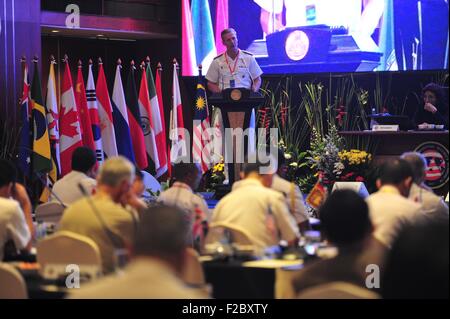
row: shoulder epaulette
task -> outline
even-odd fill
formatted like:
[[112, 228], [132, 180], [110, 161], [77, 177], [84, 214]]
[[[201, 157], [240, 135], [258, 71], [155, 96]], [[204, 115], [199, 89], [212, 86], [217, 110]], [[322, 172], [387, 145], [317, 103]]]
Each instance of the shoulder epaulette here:
[[220, 58], [223, 54], [219, 54], [221, 55], [216, 56], [213, 60]]
[[241, 52], [248, 55], [253, 56], [253, 54], [247, 51], [243, 50], [241, 50]]

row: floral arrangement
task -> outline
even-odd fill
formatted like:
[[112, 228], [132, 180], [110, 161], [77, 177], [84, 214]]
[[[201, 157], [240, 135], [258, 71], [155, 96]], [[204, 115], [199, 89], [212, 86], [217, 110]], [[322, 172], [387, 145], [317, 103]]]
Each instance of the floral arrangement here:
[[207, 171], [205, 173], [203, 176], [203, 189], [208, 192], [214, 192], [217, 185], [222, 185], [226, 178], [225, 173], [225, 165], [224, 160], [225, 159], [221, 158], [220, 162], [216, 164], [211, 168]]
[[369, 171], [370, 165], [372, 158], [372, 154], [359, 150], [353, 149], [349, 151], [345, 150], [339, 152], [339, 157], [340, 161], [336, 168], [337, 179], [341, 181], [350, 181], [365, 182], [367, 173]]

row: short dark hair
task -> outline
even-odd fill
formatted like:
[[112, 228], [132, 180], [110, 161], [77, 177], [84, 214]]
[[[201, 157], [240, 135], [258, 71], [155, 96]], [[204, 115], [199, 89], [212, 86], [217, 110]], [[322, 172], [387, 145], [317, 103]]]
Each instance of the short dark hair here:
[[223, 30], [222, 30], [221, 34], [221, 38], [223, 38], [223, 36], [229, 33], [234, 33], [236, 36], [237, 32], [236, 33], [235, 29], [231, 28], [227, 28]]
[[357, 243], [364, 239], [372, 230], [372, 224], [369, 215], [368, 205], [366, 204], [365, 200], [352, 190], [335, 190], [328, 198], [321, 207], [319, 211], [319, 215], [321, 222], [321, 227], [326, 238], [336, 245], [341, 246]]
[[16, 168], [11, 161], [4, 159], [0, 159], [0, 187], [2, 187], [11, 183], [15, 183], [17, 178], [17, 172]]
[[93, 150], [87, 147], [82, 146], [75, 149], [72, 155], [72, 163], [71, 165], [73, 170], [85, 173], [89, 171], [96, 163], [96, 156]]
[[409, 163], [413, 172], [413, 178], [415, 183], [419, 184], [422, 182], [427, 166], [427, 162], [425, 158], [421, 153], [415, 152], [407, 152], [403, 154], [402, 153], [401, 158]]
[[385, 162], [380, 166], [379, 173], [379, 178], [382, 185], [390, 184], [393, 185], [397, 185], [409, 177], [413, 178], [414, 176], [413, 171], [409, 163], [402, 159], [397, 159], [391, 160]]
[[186, 181], [187, 177], [197, 173], [198, 171], [198, 167], [196, 163], [191, 163], [182, 162], [174, 164], [172, 171], [172, 177], [174, 181], [182, 181], [180, 182]]
[[382, 296], [387, 299], [398, 298], [406, 299], [427, 298], [449, 298], [449, 225], [448, 221], [440, 220], [427, 220], [406, 227], [401, 231], [393, 245], [386, 262], [384, 275], [382, 279]]
[[162, 257], [175, 255], [182, 252], [187, 246], [187, 239], [190, 229], [190, 224], [185, 214], [177, 208], [162, 205], [147, 208], [142, 213], [138, 226], [134, 250], [136, 255], [146, 255]]
[[[271, 166], [272, 162], [276, 162], [278, 160], [274, 157], [276, 156], [269, 155], [269, 163], [263, 163], [260, 158], [259, 154], [253, 153], [255, 154], [250, 154], [244, 159], [244, 163], [242, 165], [242, 171], [245, 177], [254, 172], [260, 175], [267, 171], [271, 171], [271, 170], [276, 168], [276, 165], [275, 167]], [[272, 172], [275, 173], [275, 171]]]
[[426, 94], [424, 93], [428, 91], [429, 91], [435, 94], [436, 98], [438, 103], [442, 103], [444, 98], [444, 95], [443, 88], [439, 85], [435, 83], [428, 83], [422, 90], [422, 95]]

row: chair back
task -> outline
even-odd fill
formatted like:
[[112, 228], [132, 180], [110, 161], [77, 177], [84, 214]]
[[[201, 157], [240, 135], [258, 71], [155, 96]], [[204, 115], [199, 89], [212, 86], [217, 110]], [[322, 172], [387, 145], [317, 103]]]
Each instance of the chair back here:
[[11, 265], [4, 263], [0, 263], [0, 299], [27, 299], [28, 295], [26, 285], [24, 280], [20, 273]]
[[253, 241], [251, 240], [251, 236], [242, 228], [238, 226], [223, 222], [210, 223], [209, 227], [208, 234], [205, 240], [205, 244], [210, 244], [215, 242], [219, 242], [225, 235], [229, 238], [231, 243], [234, 243], [242, 245], [253, 245]]
[[183, 281], [189, 285], [201, 286], [206, 284], [204, 275], [203, 268], [199, 260], [199, 255], [195, 250], [191, 248], [186, 248], [186, 259], [185, 266], [183, 270], [182, 277]]
[[67, 231], [60, 231], [38, 242], [37, 247], [37, 262], [39, 263], [41, 275], [45, 278], [52, 279], [56, 279], [67, 275], [71, 270], [68, 269], [68, 265], [75, 265], [79, 267], [80, 273], [88, 279], [94, 279], [101, 275], [102, 264], [100, 252], [96, 243], [89, 238], [78, 234]]
[[344, 282], [334, 282], [325, 284], [310, 288], [306, 289], [298, 294], [297, 298], [300, 299], [380, 299], [380, 297], [377, 293], [350, 283]]
[[35, 217], [37, 222], [55, 223], [55, 224], [59, 223], [60, 220], [63, 214], [65, 207], [61, 204], [57, 202], [49, 202], [38, 205], [35, 210]]
[[150, 193], [149, 195], [148, 190], [150, 190], [155, 193], [158, 191], [161, 191], [161, 185], [155, 177], [154, 177], [149, 173], [145, 171], [141, 171], [143, 175], [143, 182], [145, 186], [144, 197], [150, 196]]

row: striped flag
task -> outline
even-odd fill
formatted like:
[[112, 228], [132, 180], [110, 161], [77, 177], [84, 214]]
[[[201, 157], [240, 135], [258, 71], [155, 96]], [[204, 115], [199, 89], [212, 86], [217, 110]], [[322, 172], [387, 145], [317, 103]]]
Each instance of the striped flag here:
[[34, 172], [45, 173], [50, 172], [52, 167], [50, 145], [46, 116], [46, 112], [43, 103], [41, 87], [41, 81], [39, 75], [38, 67], [36, 58], [34, 61], [34, 70], [33, 79], [31, 87], [32, 114], [33, 126], [33, 143], [32, 166]]
[[168, 161], [167, 159], [166, 134], [164, 114], [164, 110], [162, 107], [162, 103], [159, 103], [159, 97], [157, 96], [157, 92], [154, 81], [150, 65], [150, 60], [147, 56], [147, 62], [146, 73], [147, 77], [148, 91], [150, 102], [150, 106], [152, 118], [152, 125], [153, 123], [159, 165], [156, 171], [155, 177], [157, 178], [163, 175], [168, 169], [167, 165]]
[[99, 66], [98, 77], [97, 81], [96, 92], [98, 104], [98, 110], [100, 122], [101, 131], [102, 143], [103, 150], [106, 157], [110, 157], [117, 156], [118, 153], [115, 135], [115, 131], [113, 123], [113, 119], [111, 101], [109, 95], [105, 76], [101, 59], [99, 59]]
[[71, 162], [72, 154], [76, 148], [83, 146], [81, 135], [81, 130], [74, 92], [72, 79], [69, 65], [67, 57], [64, 58], [65, 68], [63, 76], [63, 80], [61, 86], [62, 95], [61, 96], [60, 119], [59, 121], [60, 125], [60, 147], [61, 169], [61, 176], [65, 175], [71, 171]]
[[214, 37], [210, 9], [208, 0], [192, 0], [191, 8], [195, 47], [197, 65], [202, 65], [207, 70], [217, 54]]
[[173, 69], [173, 79], [172, 102], [171, 118], [170, 125], [170, 138], [172, 143], [171, 148], [170, 155], [170, 159], [171, 163], [177, 163], [181, 157], [187, 157], [187, 144], [186, 138], [184, 132], [184, 124], [182, 106], [181, 95], [179, 85], [177, 69], [178, 64], [174, 60]]
[[131, 162], [135, 163], [135, 158], [133, 149], [131, 139], [127, 109], [120, 71], [122, 66], [119, 59], [116, 69], [115, 78], [113, 89], [112, 100], [111, 98], [113, 112], [112, 112], [116, 138], [118, 153], [128, 158]]
[[75, 98], [81, 126], [82, 139], [83, 145], [95, 151], [95, 147], [94, 140], [92, 132], [92, 125], [90, 119], [87, 103], [86, 93], [82, 71], [82, 65], [80, 60], [78, 64], [78, 69], [75, 93]]
[[52, 186], [55, 183], [61, 171], [60, 162], [60, 144], [59, 121], [59, 114], [57, 97], [56, 86], [55, 72], [54, 67], [56, 63], [55, 59], [52, 57], [50, 64], [48, 81], [47, 86], [46, 105], [48, 126], [52, 159], [52, 169], [49, 175], [50, 183]]
[[[147, 81], [145, 69], [145, 63], [144, 65], [141, 65], [141, 78], [139, 94], [139, 108], [141, 116], [141, 121], [145, 139], [145, 150], [149, 157], [153, 163], [154, 172], [155, 174], [160, 167], [156, 140], [155, 127], [155, 123], [149, 98], [148, 86]], [[159, 108], [158, 111], [159, 114]]]
[[30, 86], [28, 82], [28, 68], [25, 59], [22, 60], [24, 66], [23, 89], [22, 97], [20, 103], [20, 110], [21, 122], [22, 126], [20, 132], [20, 138], [18, 148], [18, 164], [24, 175], [25, 176], [30, 177], [31, 161], [31, 134], [29, 104], [29, 96]]
[[204, 173], [209, 169], [211, 161], [210, 139], [208, 130], [210, 127], [210, 123], [207, 100], [205, 87], [203, 77], [201, 72], [201, 68], [199, 68], [199, 72], [195, 105], [195, 112], [193, 120], [193, 143], [192, 147], [193, 161], [197, 163], [201, 163], [202, 171]]
[[228, 0], [217, 0], [216, 9], [216, 13], [215, 36], [215, 43], [217, 52], [223, 52], [227, 49], [226, 48], [223, 44], [221, 36], [221, 32], [225, 29], [228, 28], [229, 23]]
[[94, 141], [95, 153], [96, 153], [97, 163], [102, 163], [104, 159], [101, 133], [101, 128], [96, 95], [96, 91], [94, 81], [92, 70], [92, 60], [89, 60], [89, 64], [87, 86], [86, 90], [87, 106], [89, 111], [89, 115], [91, 123], [91, 128]]
[[192, 21], [192, 17], [191, 13], [189, 0], [182, 0], [182, 64], [182, 76], [192, 76], [196, 74], [197, 70], [197, 61], [196, 56], [194, 35]]
[[[128, 76], [126, 94], [126, 101], [130, 131], [134, 153], [135, 155], [137, 166], [141, 169], [146, 169], [149, 165], [146, 152], [146, 144], [144, 138], [144, 133], [142, 128], [140, 106], [140, 98], [138, 102], [138, 98], [135, 80], [135, 70], [134, 61], [132, 61], [130, 69]], [[145, 77], [145, 72], [142, 72], [144, 77]], [[147, 97], [148, 100], [148, 94]]]
[[[160, 162], [161, 171], [158, 176], [161, 176], [167, 171], [170, 177], [171, 174], [170, 169], [171, 169], [170, 162], [170, 153], [168, 152], [169, 148], [169, 142], [166, 138], [166, 131], [165, 116], [163, 100], [162, 95], [162, 87], [161, 83], [162, 73], [162, 67], [161, 63], [158, 63], [157, 68], [155, 84], [157, 101], [158, 101], [160, 112], [162, 128], [163, 128], [164, 145], [163, 152], [158, 149], [158, 151]], [[147, 70], [147, 78], [150, 82], [149, 72]], [[165, 161], [166, 165], [162, 166], [164, 162], [161, 158], [162, 155]]]

